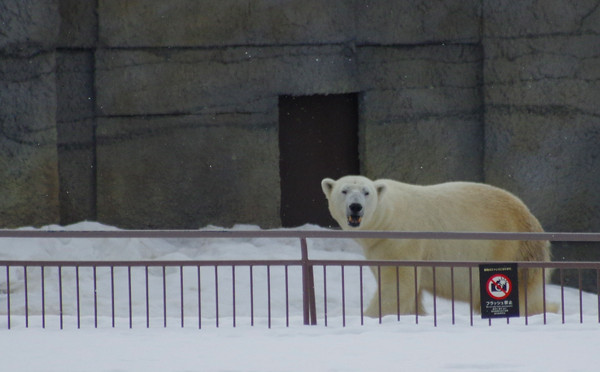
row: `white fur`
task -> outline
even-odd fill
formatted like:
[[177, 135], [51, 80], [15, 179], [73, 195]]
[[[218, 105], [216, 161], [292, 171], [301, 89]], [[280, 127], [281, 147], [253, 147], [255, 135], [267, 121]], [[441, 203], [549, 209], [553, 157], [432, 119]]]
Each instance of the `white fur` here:
[[[504, 190], [484, 184], [465, 182], [453, 182], [427, 186], [413, 185], [385, 179], [373, 181], [363, 176], [345, 176], [336, 181], [328, 178], [322, 181], [323, 191], [328, 200], [330, 213], [344, 230], [429, 231], [536, 232], [543, 231], [538, 221], [518, 198]], [[378, 260], [490, 261], [514, 262], [519, 261], [550, 261], [550, 250], [548, 241], [405, 240], [393, 239], [358, 239], [367, 259]], [[433, 291], [432, 268], [421, 267], [417, 272], [418, 304], [415, 300], [413, 267], [399, 267], [397, 280], [396, 267], [371, 267], [376, 277], [381, 274], [382, 315], [398, 313], [397, 289], [400, 291], [400, 314], [424, 313], [421, 298], [423, 290]], [[527, 290], [528, 314], [542, 313], [543, 309], [541, 269], [529, 269], [527, 273]], [[455, 268], [454, 273], [454, 296], [456, 300], [470, 301], [468, 268]], [[437, 268], [436, 273], [436, 295], [449, 298], [453, 295], [449, 268]], [[474, 268], [472, 275], [474, 309], [479, 310], [478, 271]], [[379, 298], [376, 294], [365, 313], [370, 316], [379, 316]], [[524, 314], [524, 269], [519, 269], [521, 310]], [[350, 209], [351, 204], [356, 211], [361, 204], [362, 216], [347, 217], [355, 214]]]

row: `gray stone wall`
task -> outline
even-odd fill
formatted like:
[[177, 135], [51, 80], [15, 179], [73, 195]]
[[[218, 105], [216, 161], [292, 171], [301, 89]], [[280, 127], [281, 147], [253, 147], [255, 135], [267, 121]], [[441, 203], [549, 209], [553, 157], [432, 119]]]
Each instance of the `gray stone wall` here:
[[0, 223], [3, 227], [56, 222], [59, 216], [56, 134], [56, 111], [57, 101], [55, 45], [58, 37], [59, 15], [56, 1], [5, 0], [0, 3], [0, 175], [0, 189], [2, 193], [0, 200]]
[[362, 147], [362, 167], [367, 175], [373, 178], [386, 177], [413, 183], [427, 184], [455, 180], [483, 181], [483, 134], [481, 90], [481, 74], [482, 54], [480, 46], [474, 45], [453, 44], [449, 45], [394, 47], [360, 47], [362, 101], [361, 105]]
[[[238, 47], [222, 49], [179, 49], [162, 51], [130, 50], [101, 50], [96, 53], [96, 88], [99, 116], [97, 132], [98, 190], [98, 218], [103, 221], [133, 227], [140, 225], [140, 211], [144, 216], [144, 227], [182, 227], [193, 228], [207, 224], [253, 223], [271, 227], [279, 225], [279, 208], [278, 97], [281, 92], [298, 95], [335, 92], [351, 92], [357, 89], [354, 79], [356, 67], [345, 46], [332, 45], [320, 47]], [[155, 206], [169, 204], [169, 212]]]
[[[194, 228], [209, 224], [253, 223], [266, 227], [279, 227], [278, 96], [359, 93], [359, 154], [362, 173], [372, 177], [389, 177], [413, 183], [432, 183], [460, 179], [486, 182], [503, 187], [521, 196], [549, 231], [600, 231], [600, 124], [598, 103], [600, 99], [600, 11], [596, 1], [526, 1], [450, 0], [374, 1], [262, 0], [249, 1], [67, 0], [22, 1], [5, 0], [0, 5], [0, 166], [3, 196], [0, 206], [1, 227], [75, 222], [86, 218], [128, 228]], [[556, 259], [600, 259], [596, 246], [557, 245]]]
[[[477, 1], [441, 1], [430, 7], [418, 2], [287, 1], [211, 2], [180, 1], [166, 5], [161, 2], [103, 1], [99, 3], [99, 42], [104, 48], [97, 51], [95, 80], [98, 116], [98, 219], [134, 228], [140, 224], [140, 210], [148, 227], [194, 227], [205, 224], [257, 223], [265, 227], [279, 226], [279, 190], [277, 134], [277, 99], [280, 94], [303, 95], [361, 92], [361, 166], [366, 175], [408, 178], [413, 182], [441, 181], [448, 177], [482, 180], [481, 68], [480, 25], [481, 4]], [[211, 138], [213, 132], [230, 133], [244, 126], [259, 139], [247, 143], [228, 136], [229, 150], [220, 149], [217, 138], [206, 144], [199, 138]], [[428, 137], [432, 128], [440, 139], [450, 132], [457, 150], [448, 147], [418, 152], [422, 156], [399, 162], [404, 152], [413, 154], [416, 146], [433, 144], [436, 140]], [[159, 173], [146, 168], [155, 145], [150, 145], [152, 136], [159, 136], [164, 147], [179, 153], [179, 158], [163, 155]], [[139, 157], [129, 139], [147, 131], [139, 142], [149, 156]], [[231, 187], [245, 190], [242, 196], [224, 198], [214, 193]], [[176, 141], [184, 130], [186, 139], [197, 135], [195, 148]], [[171, 212], [155, 207], [167, 197]], [[451, 127], [439, 126], [440, 118], [451, 116]], [[436, 158], [443, 157], [447, 166], [439, 173]], [[179, 182], [185, 174], [195, 182]], [[258, 167], [248, 174], [237, 170]], [[136, 154], [125, 163], [121, 159], [129, 154]], [[240, 154], [254, 154], [261, 162]], [[119, 141], [121, 150], [115, 150], [115, 138]], [[275, 190], [265, 199], [265, 189]], [[434, 16], [421, 23], [426, 14]], [[119, 210], [120, 204], [132, 207]], [[144, 180], [134, 184], [131, 179]]]
[[[597, 1], [547, 1], [529, 0], [521, 2], [499, 1], [485, 1], [483, 16], [485, 21], [483, 37], [486, 56], [484, 63], [484, 90], [486, 137], [485, 180], [513, 191], [523, 198], [549, 231], [600, 231], [600, 195], [596, 191], [600, 185], [600, 59], [600, 11]], [[556, 260], [571, 260], [600, 259], [599, 245], [586, 243], [572, 244], [556, 243], [553, 251]], [[591, 289], [596, 288], [596, 280], [592, 274], [584, 278], [584, 286]], [[567, 281], [578, 282], [575, 273], [567, 275]]]
[[[548, 7], [546, 2], [538, 1], [516, 2], [501, 1], [486, 3], [484, 14], [486, 25], [484, 32], [486, 58], [484, 64], [484, 95], [486, 106], [485, 117], [487, 140], [485, 168], [485, 180], [510, 189], [524, 198], [536, 213], [543, 216], [546, 228], [551, 230], [594, 231], [600, 227], [600, 198], [593, 197], [590, 192], [600, 184], [600, 105], [600, 22], [600, 14], [597, 2], [553, 2], [554, 7]], [[508, 24], [512, 27], [501, 27]]]

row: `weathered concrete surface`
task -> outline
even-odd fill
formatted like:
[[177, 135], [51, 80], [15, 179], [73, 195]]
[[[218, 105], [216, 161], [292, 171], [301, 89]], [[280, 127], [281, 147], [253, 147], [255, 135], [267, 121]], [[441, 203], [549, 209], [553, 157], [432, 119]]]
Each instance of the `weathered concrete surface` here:
[[97, 108], [101, 115], [187, 114], [229, 111], [264, 111], [265, 100], [284, 92], [288, 94], [325, 94], [333, 92], [351, 92], [358, 89], [355, 76], [356, 65], [349, 50], [342, 46], [326, 46], [322, 47], [249, 47], [203, 50], [161, 50], [142, 51], [102, 50], [96, 54], [96, 66]]
[[98, 35], [97, 31], [98, 27], [98, 22], [96, 13], [98, 0], [59, 0], [60, 29], [57, 42], [60, 47], [67, 48], [95, 48], [97, 44]]
[[356, 12], [357, 22], [356, 39], [358, 44], [365, 44], [420, 45], [446, 43], [480, 43], [481, 29], [481, 10], [482, 4], [480, 0], [432, 0], [428, 1], [412, 0], [397, 1], [379, 0], [367, 0], [363, 1], [356, 1]]
[[118, 0], [100, 0], [99, 4], [100, 24], [100, 40], [102, 44], [113, 47], [136, 47], [143, 46], [162, 47], [244, 45], [326, 44], [337, 43], [352, 40], [354, 35], [354, 1], [338, 0], [323, 1], [317, 0], [289, 0], [283, 3], [277, 0], [242, 1], [236, 0], [208, 1], [183, 0], [166, 2], [158, 0], [135, 0], [126, 2]]
[[55, 58], [54, 53], [44, 53], [31, 58], [11, 57], [0, 57], [0, 175], [0, 187], [2, 194], [0, 201], [0, 226], [9, 227], [28, 225], [38, 225], [51, 222], [58, 222], [58, 190], [56, 136], [56, 123]]
[[600, 30], [600, 16], [597, 0], [527, 0], [516, 2], [508, 0], [483, 0], [484, 33], [486, 37], [512, 37], [557, 36], [568, 34], [598, 34]]
[[[487, 182], [507, 188], [523, 198], [548, 231], [600, 231], [600, 194], [596, 192], [600, 178], [600, 54], [600, 9], [598, 1], [543, 1], [531, 0], [522, 2], [486, 1], [484, 8], [485, 27], [483, 40], [485, 46], [484, 87], [486, 135], [485, 178]], [[600, 254], [596, 244], [557, 244], [553, 245], [556, 260], [599, 260]], [[584, 289], [596, 290], [595, 274], [584, 277]], [[566, 274], [566, 282], [577, 284], [577, 272]]]
[[272, 190], [279, 190], [279, 157], [277, 137], [277, 111], [261, 114], [234, 113], [230, 114], [148, 118], [132, 118], [100, 119], [98, 125], [98, 221], [130, 228], [195, 228], [216, 223], [222, 226], [230, 226], [236, 223], [258, 224], [265, 227], [275, 227], [279, 218], [279, 193]]
[[3, 0], [0, 4], [0, 55], [5, 54], [27, 56], [38, 53], [41, 50], [50, 50], [55, 47], [57, 39], [60, 20], [58, 9], [58, 0]]
[[172, 2], [139, 0], [135, 1], [103, 0], [99, 4], [101, 43], [113, 47], [176, 47], [242, 45], [330, 44], [355, 42], [361, 44], [420, 44], [446, 42], [479, 43], [481, 32], [481, 0], [394, 1], [378, 0], [332, 0], [328, 1], [312, 0], [290, 0], [283, 2], [276, 0], [227, 0], [214, 2], [186, 0]]
[[[597, 2], [581, 2], [565, 4], [558, 2], [548, 10], [545, 2], [530, 1], [506, 4], [492, 2], [486, 3], [486, 49], [484, 98], [486, 103], [486, 154], [485, 177], [488, 182], [509, 188], [524, 198], [544, 223], [546, 229], [568, 231], [592, 231], [600, 229], [600, 194], [589, 192], [600, 177], [600, 106], [600, 35], [597, 23], [591, 23], [599, 14]], [[506, 30], [498, 26], [512, 23], [514, 27]], [[518, 14], [517, 22], [509, 22], [509, 17]], [[562, 34], [548, 35], [551, 29]]]
[[95, 140], [95, 105], [93, 85], [94, 63], [92, 51], [62, 51], [57, 54], [57, 112], [56, 116], [60, 190], [61, 224], [67, 224], [85, 220], [92, 220], [96, 219]]
[[389, 48], [375, 47], [359, 48], [361, 87], [364, 92], [361, 103], [361, 167], [364, 173], [374, 178], [385, 177], [398, 179], [405, 182], [427, 184], [459, 179], [482, 181], [483, 144], [482, 105], [480, 94], [482, 54], [479, 47], [454, 45], [453, 46]]
[[8, 0], [0, 2], [0, 185], [3, 194], [0, 200], [0, 227], [11, 227], [58, 222], [58, 182], [56, 142], [56, 102], [55, 49], [59, 21], [57, 1], [49, 0], [36, 1], [24, 0]]
[[[480, 89], [481, 51], [477, 46], [450, 46], [396, 48], [360, 47], [355, 51], [345, 46], [301, 47], [244, 47], [213, 50], [190, 50], [132, 51], [110, 50], [97, 52], [97, 109], [104, 115], [109, 116], [112, 127], [129, 127], [130, 115], [159, 114], [162, 122], [177, 122], [188, 115], [200, 114], [205, 116], [239, 114], [252, 122], [254, 115], [270, 115], [277, 110], [276, 104], [279, 93], [302, 95], [362, 91], [363, 147], [361, 154], [364, 173], [385, 175], [413, 182], [427, 182], [449, 178], [480, 180], [482, 172], [482, 135]], [[109, 168], [115, 173], [114, 162], [105, 163], [104, 157], [115, 152], [98, 151], [99, 173], [99, 219], [110, 215], [102, 205], [108, 199], [103, 196], [103, 170]], [[265, 163], [256, 164], [257, 171], [269, 174], [277, 169], [278, 151], [268, 164], [276, 168], [265, 170]], [[262, 207], [274, 211], [279, 211], [278, 200], [272, 198], [263, 202]], [[124, 175], [140, 171], [139, 164], [119, 166]], [[231, 136], [230, 141], [233, 148], [246, 146], [244, 137]], [[268, 213], [275, 219], [263, 221], [268, 226], [277, 226], [279, 215]], [[166, 179], [179, 168], [166, 167], [161, 171]], [[153, 137], [138, 139], [148, 143], [141, 147], [153, 148]], [[220, 214], [219, 221], [236, 221]], [[163, 210], [161, 223], [168, 223]], [[261, 139], [263, 133], [250, 128]], [[116, 192], [117, 187], [114, 183], [109, 193]], [[430, 144], [443, 143], [433, 149]], [[132, 147], [130, 151], [138, 153], [139, 149]], [[238, 222], [245, 215], [237, 214]], [[193, 165], [194, 159], [184, 161]], [[276, 117], [271, 124], [276, 128]], [[117, 158], [124, 158], [124, 151]], [[279, 189], [278, 177], [275, 189]], [[149, 172], [146, 177], [155, 177]], [[146, 217], [150, 214], [139, 212]]]

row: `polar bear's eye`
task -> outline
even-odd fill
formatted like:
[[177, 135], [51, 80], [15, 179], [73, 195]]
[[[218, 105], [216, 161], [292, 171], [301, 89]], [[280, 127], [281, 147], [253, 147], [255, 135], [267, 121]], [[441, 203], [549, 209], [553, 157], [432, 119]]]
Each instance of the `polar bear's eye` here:
[[347, 194], [347, 190], [342, 190], [342, 194], [346, 195]]
[[370, 193], [367, 191], [365, 191], [364, 194], [365, 196], [369, 196]]

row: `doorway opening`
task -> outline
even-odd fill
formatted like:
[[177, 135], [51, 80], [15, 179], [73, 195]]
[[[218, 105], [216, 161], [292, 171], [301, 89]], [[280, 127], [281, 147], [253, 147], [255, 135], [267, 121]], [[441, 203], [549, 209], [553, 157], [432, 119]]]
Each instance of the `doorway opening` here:
[[279, 134], [281, 197], [281, 219], [283, 227], [293, 227], [309, 223], [327, 227], [337, 227], [337, 223], [330, 217], [326, 200], [320, 185], [322, 179], [328, 177], [336, 179], [347, 174], [359, 174], [358, 127], [358, 93], [346, 94], [299, 96], [279, 96]]

